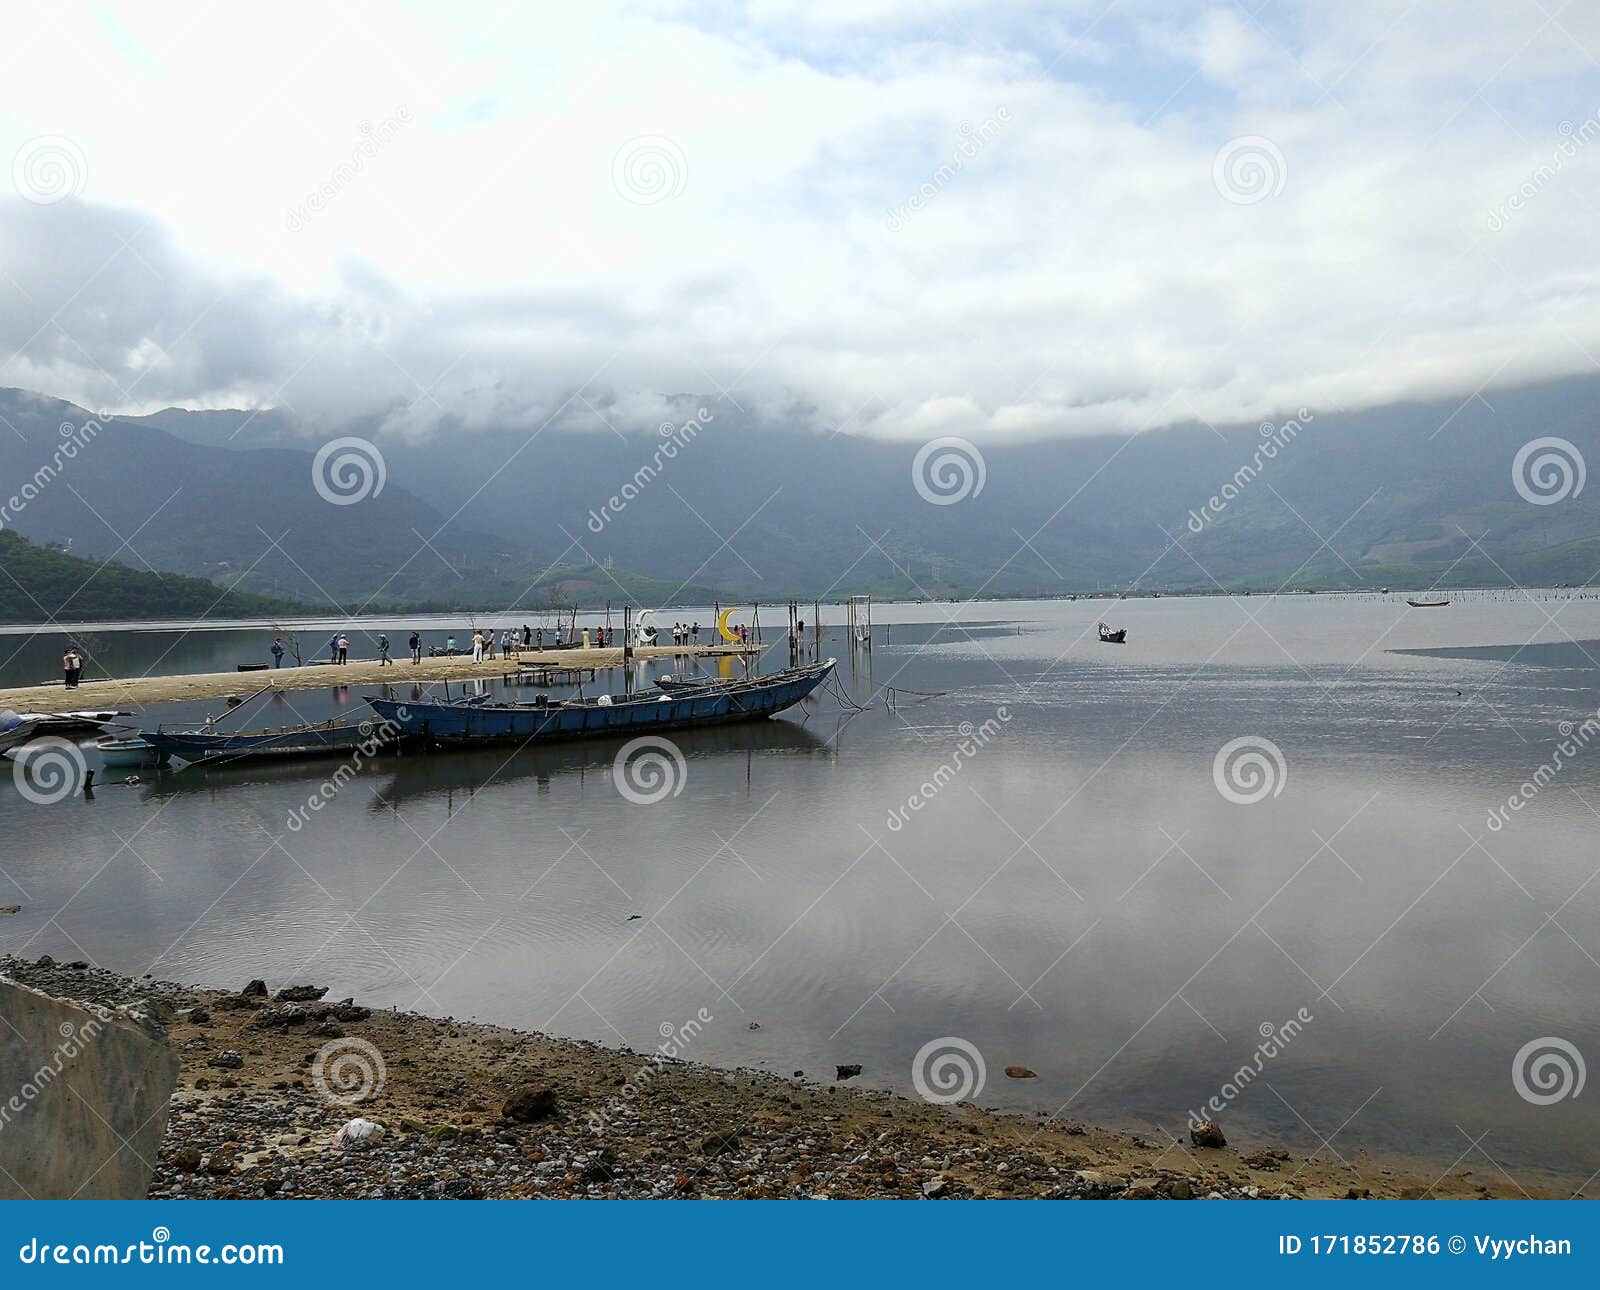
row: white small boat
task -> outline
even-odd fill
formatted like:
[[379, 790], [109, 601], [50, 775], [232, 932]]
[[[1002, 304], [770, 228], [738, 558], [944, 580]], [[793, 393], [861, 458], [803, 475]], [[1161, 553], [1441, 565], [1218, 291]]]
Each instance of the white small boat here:
[[170, 759], [169, 754], [141, 738], [135, 737], [122, 738], [110, 736], [98, 740], [96, 746], [106, 768], [150, 768], [166, 765]]
[[24, 744], [39, 734], [39, 719], [35, 716], [7, 712], [0, 715], [0, 752], [4, 752]]

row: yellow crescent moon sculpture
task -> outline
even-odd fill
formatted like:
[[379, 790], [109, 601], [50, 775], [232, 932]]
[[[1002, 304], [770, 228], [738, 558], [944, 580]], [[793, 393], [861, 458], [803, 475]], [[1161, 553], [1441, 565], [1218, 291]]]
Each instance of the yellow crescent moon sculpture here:
[[726, 641], [732, 643], [738, 643], [739, 637], [728, 625], [728, 619], [739, 608], [735, 606], [724, 610], [718, 618], [717, 627], [722, 638]]

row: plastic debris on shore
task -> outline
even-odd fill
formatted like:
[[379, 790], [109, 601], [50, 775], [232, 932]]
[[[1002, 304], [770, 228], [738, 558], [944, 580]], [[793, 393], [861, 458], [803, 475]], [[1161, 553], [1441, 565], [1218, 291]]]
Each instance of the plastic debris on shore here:
[[355, 1149], [364, 1149], [369, 1146], [375, 1145], [382, 1140], [386, 1132], [383, 1126], [367, 1119], [358, 1117], [346, 1123], [339, 1131], [335, 1138], [335, 1146], [342, 1150]]

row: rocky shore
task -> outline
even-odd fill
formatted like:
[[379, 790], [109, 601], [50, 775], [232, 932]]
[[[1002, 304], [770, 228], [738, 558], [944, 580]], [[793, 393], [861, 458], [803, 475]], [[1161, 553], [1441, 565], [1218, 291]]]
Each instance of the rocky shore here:
[[968, 1105], [935, 1106], [839, 1081], [835, 1071], [775, 1075], [732, 1071], [487, 1025], [367, 1009], [354, 1000], [331, 1001], [314, 985], [249, 983], [238, 993], [132, 979], [85, 965], [0, 958], [0, 974], [60, 997], [115, 1005], [143, 1000], [166, 1027], [182, 1068], [149, 1194], [169, 1198], [538, 1198], [542, 1197], [895, 1198], [991, 1197], [1152, 1199], [1563, 1195], [1499, 1175], [1297, 1157], [1285, 1151], [1209, 1147], [989, 1113]]

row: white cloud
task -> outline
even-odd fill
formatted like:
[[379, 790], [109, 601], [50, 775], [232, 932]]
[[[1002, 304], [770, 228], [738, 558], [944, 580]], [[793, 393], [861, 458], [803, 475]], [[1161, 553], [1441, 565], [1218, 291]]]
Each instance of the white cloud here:
[[[426, 433], [446, 408], [467, 426], [587, 415], [576, 391], [612, 416], [654, 424], [666, 394], [728, 390], [747, 408], [882, 434], [1042, 435], [1140, 427], [1189, 418], [1251, 419], [1299, 404], [1355, 406], [1589, 369], [1600, 346], [1592, 224], [1600, 203], [1600, 149], [1580, 148], [1498, 232], [1488, 217], [1600, 103], [1588, 48], [1600, 49], [1600, 15], [1460, 2], [1403, 15], [1387, 4], [1292, 7], [1266, 27], [1236, 5], [1079, 4], [803, 7], [771, 3], [722, 8], [275, 6], [270, 15], [194, 4], [110, 20], [99, 7], [40, 7], [17, 16], [1, 60], [0, 158], [42, 134], [70, 138], [87, 166], [79, 201], [0, 200], [0, 252], [1, 380], [108, 406], [282, 402], [320, 428], [379, 410], [394, 433]], [[1217, 150], [1243, 134], [1270, 138], [1287, 166], [1281, 193], [1252, 205], [1225, 201], [1212, 182]], [[665, 200], [641, 203], [616, 190], [617, 151], [641, 135], [670, 139], [680, 166]], [[969, 153], [972, 132], [1004, 109], [1005, 126]], [[896, 230], [889, 215], [916, 196], [922, 205]]]

